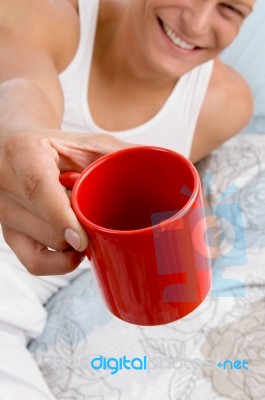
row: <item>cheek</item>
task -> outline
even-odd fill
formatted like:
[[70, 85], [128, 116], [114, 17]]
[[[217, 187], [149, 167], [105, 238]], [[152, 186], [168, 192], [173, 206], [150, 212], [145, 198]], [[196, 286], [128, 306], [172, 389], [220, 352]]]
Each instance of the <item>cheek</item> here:
[[221, 23], [218, 30], [217, 29], [218, 35], [218, 46], [220, 50], [222, 50], [229, 46], [234, 40], [238, 34], [240, 30], [242, 24], [240, 24], [235, 21], [226, 21]]
[[235, 20], [227, 21], [223, 21], [220, 28], [221, 35], [223, 44], [226, 46], [227, 46], [234, 41], [234, 40], [240, 31], [242, 25], [242, 21], [240, 19], [240, 21], [236, 19]]

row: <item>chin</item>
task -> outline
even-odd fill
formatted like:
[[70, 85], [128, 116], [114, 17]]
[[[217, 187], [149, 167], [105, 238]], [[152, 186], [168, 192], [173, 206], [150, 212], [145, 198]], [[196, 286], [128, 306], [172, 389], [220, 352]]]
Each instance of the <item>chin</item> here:
[[165, 61], [162, 63], [157, 62], [153, 64], [153, 68], [157, 73], [166, 78], [175, 80], [180, 78], [183, 75], [187, 73], [199, 65], [209, 60], [210, 58], [202, 60], [197, 60], [199, 61], [191, 63], [187, 63], [175, 62], [171, 60], [169, 61]]
[[216, 57], [220, 53], [215, 51], [207, 51], [203, 50], [199, 51], [193, 55], [175, 55], [169, 54], [163, 51], [156, 51], [159, 49], [149, 49], [150, 51], [145, 53], [150, 55], [146, 59], [150, 66], [153, 71], [162, 76], [167, 77], [173, 79], [178, 79], [183, 75], [199, 65], [204, 63]]

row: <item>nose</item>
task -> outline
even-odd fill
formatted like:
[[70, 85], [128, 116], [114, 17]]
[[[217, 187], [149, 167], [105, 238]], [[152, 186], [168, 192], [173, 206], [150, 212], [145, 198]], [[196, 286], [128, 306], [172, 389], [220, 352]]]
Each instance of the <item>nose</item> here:
[[208, 33], [210, 29], [213, 18], [213, 10], [212, 5], [208, 2], [205, 3], [199, 2], [196, 6], [193, 1], [192, 4], [188, 5], [182, 10], [181, 17], [182, 21], [188, 26], [189, 33], [193, 35], [202, 35]]

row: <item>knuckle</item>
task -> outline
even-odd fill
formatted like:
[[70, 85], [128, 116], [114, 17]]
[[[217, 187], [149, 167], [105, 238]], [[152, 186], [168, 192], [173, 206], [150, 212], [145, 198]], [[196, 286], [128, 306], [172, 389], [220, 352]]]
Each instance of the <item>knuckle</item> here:
[[21, 140], [19, 140], [19, 136], [17, 135], [12, 135], [8, 137], [7, 137], [3, 144], [2, 149], [4, 156], [8, 159], [12, 159], [17, 153], [19, 144], [21, 143]]

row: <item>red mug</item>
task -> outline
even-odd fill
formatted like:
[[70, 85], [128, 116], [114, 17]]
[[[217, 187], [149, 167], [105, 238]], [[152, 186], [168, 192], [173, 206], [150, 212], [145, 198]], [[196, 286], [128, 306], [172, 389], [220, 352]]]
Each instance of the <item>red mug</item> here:
[[205, 239], [206, 229], [200, 179], [196, 169], [190, 161], [176, 152], [158, 147], [140, 146], [122, 150], [106, 155], [92, 163], [80, 174], [68, 172], [60, 176], [60, 182], [66, 187], [72, 190], [71, 202], [78, 219], [86, 231], [90, 240], [90, 244], [86, 252], [88, 257], [92, 262], [92, 267], [98, 284], [109, 310], [117, 317], [127, 322], [139, 325], [158, 325], [173, 322], [185, 316], [198, 307], [208, 293], [211, 285], [211, 266], [207, 243]]

